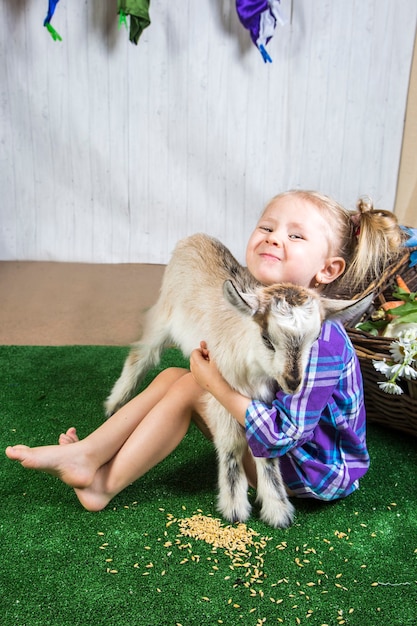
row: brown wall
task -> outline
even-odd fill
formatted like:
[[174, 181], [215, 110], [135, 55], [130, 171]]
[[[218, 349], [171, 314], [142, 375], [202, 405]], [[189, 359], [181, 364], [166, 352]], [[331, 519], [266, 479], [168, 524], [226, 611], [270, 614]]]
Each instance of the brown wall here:
[[395, 208], [395, 211], [399, 219], [400, 223], [415, 227], [417, 227], [417, 38], [414, 47], [414, 53], [410, 80], [406, 114], [399, 176]]

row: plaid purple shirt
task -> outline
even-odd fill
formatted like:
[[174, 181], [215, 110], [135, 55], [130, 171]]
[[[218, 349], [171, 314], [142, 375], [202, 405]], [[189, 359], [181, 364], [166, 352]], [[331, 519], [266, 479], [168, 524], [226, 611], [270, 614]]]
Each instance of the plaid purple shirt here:
[[346, 496], [358, 488], [358, 479], [365, 474], [369, 466], [369, 457], [366, 445], [366, 429], [362, 379], [359, 364], [353, 346], [342, 325], [329, 321], [324, 323], [318, 340], [313, 344], [302, 390], [293, 396], [279, 391], [271, 407], [255, 399], [249, 405], [246, 415], [246, 438], [255, 457], [281, 457], [280, 463], [285, 483], [297, 496], [325, 500], [332, 500]]

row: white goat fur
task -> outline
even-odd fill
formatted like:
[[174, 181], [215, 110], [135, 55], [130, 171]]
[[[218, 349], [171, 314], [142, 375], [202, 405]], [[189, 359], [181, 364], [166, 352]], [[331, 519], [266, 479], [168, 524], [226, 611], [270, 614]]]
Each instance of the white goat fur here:
[[[261, 286], [221, 243], [205, 235], [198, 234], [180, 241], [165, 271], [158, 302], [149, 310], [141, 339], [133, 345], [122, 372], [106, 402], [106, 413], [112, 414], [129, 399], [146, 371], [159, 362], [162, 349], [174, 342], [187, 357], [204, 340], [221, 373], [231, 386], [245, 395], [271, 404], [278, 386], [288, 393], [295, 393], [300, 388], [312, 344], [318, 337], [323, 320], [331, 316], [345, 317], [344, 312], [350, 307], [350, 316], [370, 303], [320, 298], [314, 291], [289, 284]], [[230, 521], [247, 520], [251, 510], [247, 495], [248, 484], [242, 463], [246, 442], [244, 428], [207, 392], [206, 417], [213, 435], [219, 463], [219, 511]], [[261, 505], [261, 519], [275, 527], [287, 527], [293, 519], [293, 505], [289, 502], [281, 476], [278, 459], [255, 458], [257, 474], [257, 499]]]

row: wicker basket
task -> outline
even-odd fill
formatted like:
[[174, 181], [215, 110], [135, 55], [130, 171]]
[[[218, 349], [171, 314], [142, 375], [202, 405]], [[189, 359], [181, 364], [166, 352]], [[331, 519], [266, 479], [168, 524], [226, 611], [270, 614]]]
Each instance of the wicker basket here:
[[[389, 349], [393, 339], [388, 337], [377, 337], [357, 329], [347, 328], [347, 332], [351, 339], [360, 362], [364, 382], [365, 402], [368, 421], [377, 422], [386, 426], [417, 436], [417, 381], [403, 381], [401, 385], [405, 393], [399, 395], [391, 395], [381, 390], [377, 383], [379, 381], [386, 381], [383, 375], [376, 371], [373, 365], [373, 360], [391, 359]], [[392, 294], [396, 286], [395, 277], [400, 274], [412, 291], [417, 291], [417, 266], [409, 267], [409, 259], [411, 252], [416, 249], [406, 249], [403, 256], [389, 267], [379, 280], [370, 285], [361, 295], [363, 296], [373, 291], [375, 294], [374, 303], [366, 313], [365, 319], [369, 318], [373, 311], [383, 303], [393, 299]]]

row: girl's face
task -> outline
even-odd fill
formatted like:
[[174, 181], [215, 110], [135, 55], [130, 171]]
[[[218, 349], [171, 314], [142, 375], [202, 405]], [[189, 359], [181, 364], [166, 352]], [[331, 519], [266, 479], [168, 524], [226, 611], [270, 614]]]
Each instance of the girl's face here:
[[306, 287], [314, 287], [316, 283], [325, 284], [331, 282], [344, 271], [345, 263], [341, 257], [330, 257], [330, 227], [314, 204], [296, 194], [278, 197], [268, 205], [249, 240], [246, 251], [246, 261], [248, 269], [257, 280], [266, 285], [284, 282], [289, 282]]

